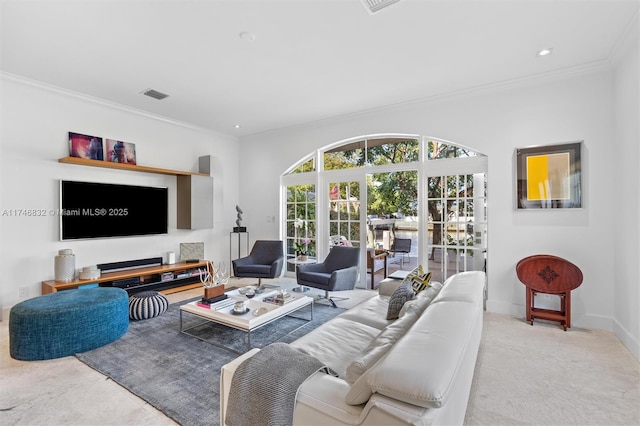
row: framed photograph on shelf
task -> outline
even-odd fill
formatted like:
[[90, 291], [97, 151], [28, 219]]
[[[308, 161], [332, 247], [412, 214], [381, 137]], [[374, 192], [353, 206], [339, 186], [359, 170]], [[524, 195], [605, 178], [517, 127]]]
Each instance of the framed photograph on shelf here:
[[131, 143], [114, 140], [110, 139], [106, 139], [107, 161], [112, 162], [131, 164], [135, 165], [137, 160], [136, 159], [136, 153], [135, 144]]
[[103, 138], [71, 132], [68, 133], [69, 145], [69, 156], [74, 157], [97, 160], [101, 161], [104, 160], [103, 147]]
[[554, 145], [540, 146], [516, 149], [516, 209], [582, 208], [582, 195], [581, 180], [582, 170], [581, 155], [582, 141]]

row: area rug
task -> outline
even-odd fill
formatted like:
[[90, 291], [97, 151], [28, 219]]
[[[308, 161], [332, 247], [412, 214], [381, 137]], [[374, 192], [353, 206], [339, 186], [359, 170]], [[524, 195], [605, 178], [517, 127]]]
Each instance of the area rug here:
[[[76, 355], [81, 362], [105, 375], [182, 425], [219, 425], [219, 378], [221, 367], [239, 355], [181, 333], [179, 308], [185, 301], [172, 304], [164, 314], [155, 318], [131, 322], [128, 332], [117, 341], [97, 349]], [[252, 347], [263, 347], [275, 341], [291, 342], [344, 311], [316, 302], [313, 311], [313, 320], [291, 334], [287, 334], [307, 321], [286, 316], [251, 333]], [[219, 342], [238, 349], [244, 348], [246, 344], [246, 333], [215, 324], [210, 324], [201, 328], [209, 335], [215, 334]], [[307, 307], [293, 314], [302, 318], [309, 318]], [[191, 315], [184, 314], [184, 320], [193, 320]]]

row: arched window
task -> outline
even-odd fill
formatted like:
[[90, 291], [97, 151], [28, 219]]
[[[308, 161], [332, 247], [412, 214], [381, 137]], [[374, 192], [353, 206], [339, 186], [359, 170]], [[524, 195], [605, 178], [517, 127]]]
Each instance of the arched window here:
[[486, 210], [487, 158], [482, 154], [458, 144], [418, 135], [372, 135], [337, 142], [315, 151], [291, 167], [281, 178], [283, 198], [283, 238], [287, 243], [287, 273], [294, 274], [297, 263], [323, 260], [333, 243], [348, 244], [362, 247], [360, 288], [375, 288], [385, 273], [367, 256], [382, 251], [386, 252], [390, 272], [397, 270], [407, 271], [419, 265], [432, 272], [434, 280], [443, 281], [454, 272], [485, 268], [487, 232]]

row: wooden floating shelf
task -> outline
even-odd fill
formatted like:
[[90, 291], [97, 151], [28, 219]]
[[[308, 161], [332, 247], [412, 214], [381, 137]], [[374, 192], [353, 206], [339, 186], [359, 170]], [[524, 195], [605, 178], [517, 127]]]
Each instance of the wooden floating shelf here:
[[205, 176], [210, 176], [207, 174], [195, 172], [190, 172], [167, 169], [129, 164], [104, 161], [73, 157], [63, 157], [57, 161], [61, 163], [98, 167], [134, 171], [142, 172], [178, 176], [188, 176], [192, 175]]

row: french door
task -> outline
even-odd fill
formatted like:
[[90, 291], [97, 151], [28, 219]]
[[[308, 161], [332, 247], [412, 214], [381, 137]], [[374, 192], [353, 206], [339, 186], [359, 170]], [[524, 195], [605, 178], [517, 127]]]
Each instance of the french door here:
[[[487, 184], [484, 157], [475, 161], [443, 160], [431, 163], [427, 171], [425, 186], [427, 192], [426, 205], [428, 216], [425, 239], [429, 269], [432, 273], [432, 279], [443, 282], [450, 276], [458, 272], [474, 270], [486, 270], [487, 252]], [[458, 173], [451, 173], [452, 169]]]
[[327, 185], [328, 203], [328, 220], [329, 218], [328, 236], [330, 239], [330, 244], [334, 244], [340, 240], [342, 245], [361, 246], [361, 204], [360, 183], [357, 181], [345, 181], [343, 182], [331, 182]]

